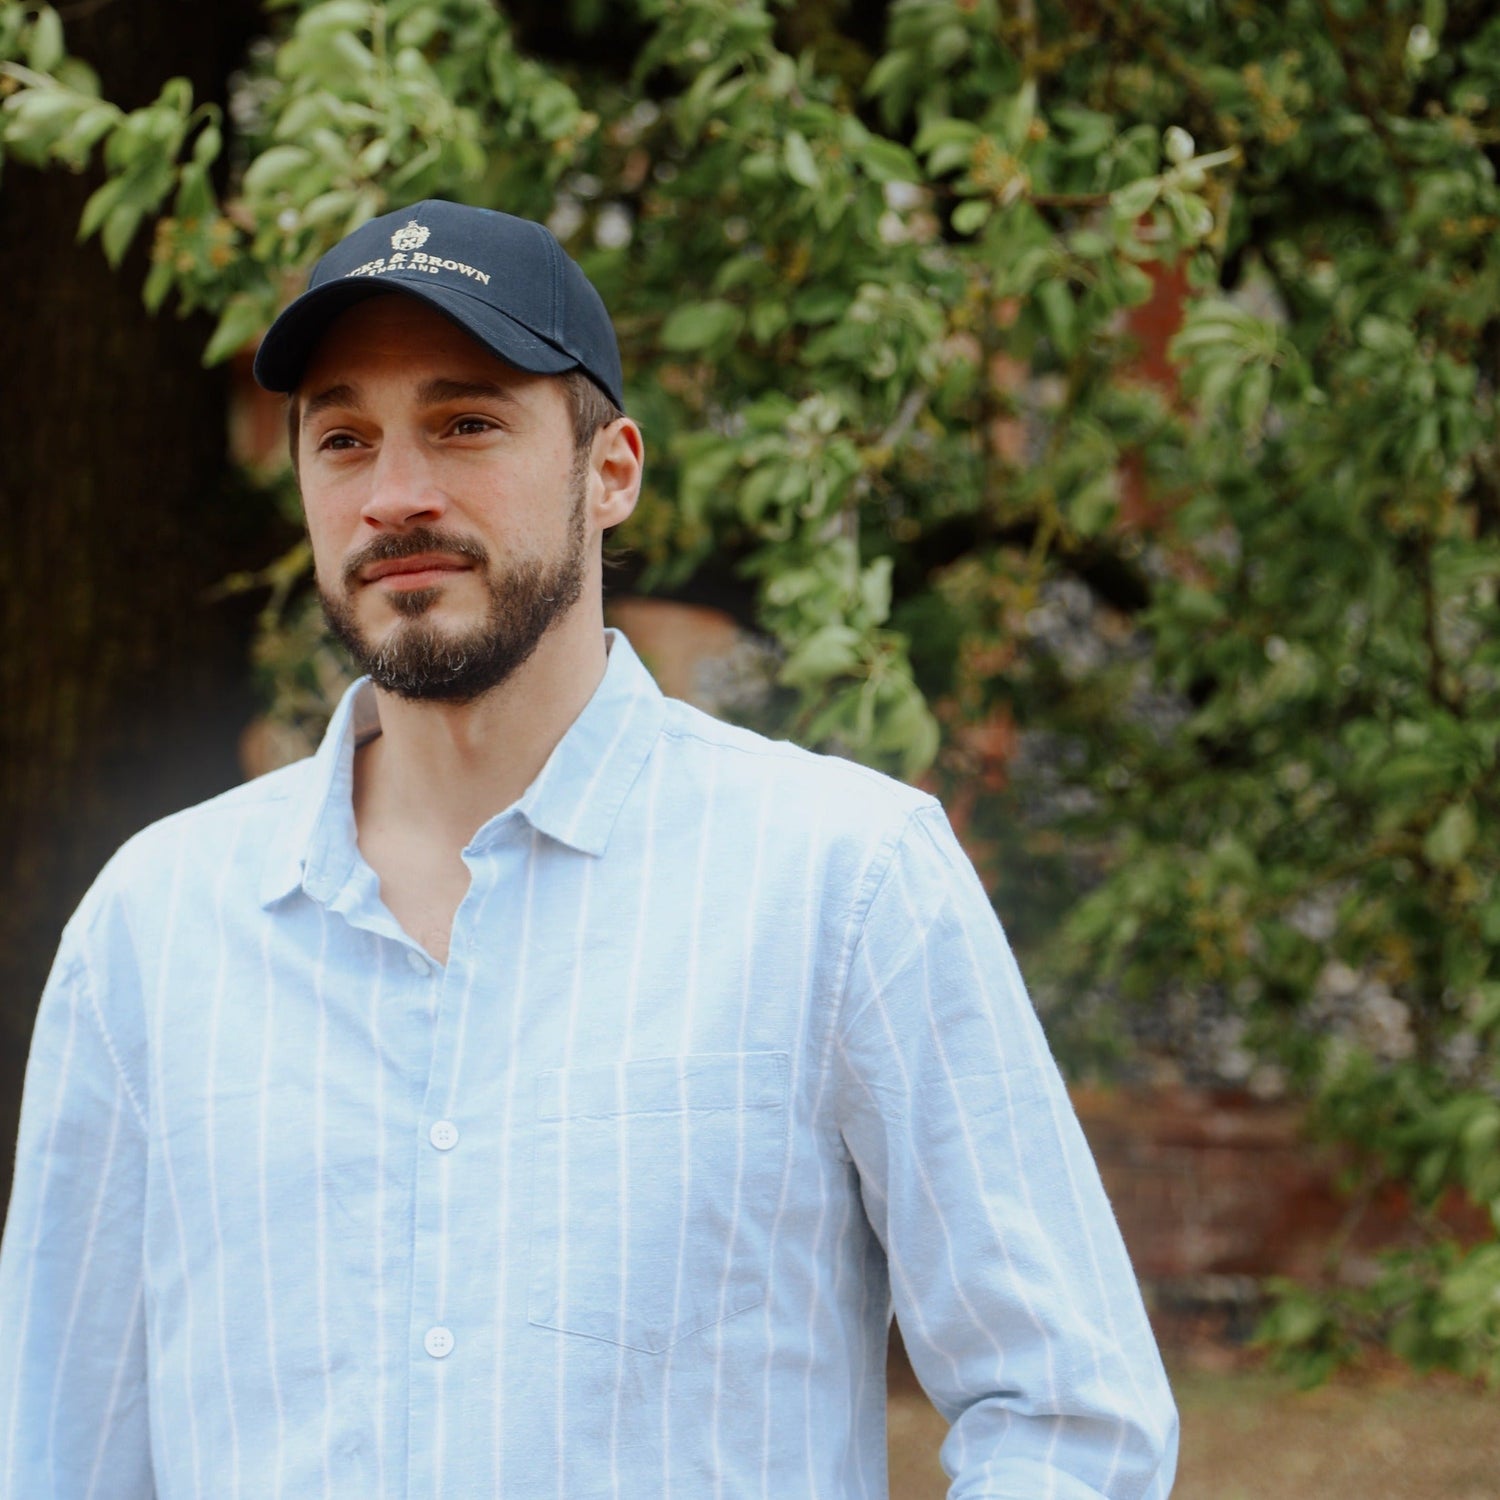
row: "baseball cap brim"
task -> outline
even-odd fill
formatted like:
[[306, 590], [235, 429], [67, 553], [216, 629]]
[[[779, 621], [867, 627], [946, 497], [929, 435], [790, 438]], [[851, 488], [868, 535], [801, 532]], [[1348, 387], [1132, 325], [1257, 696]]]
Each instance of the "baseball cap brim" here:
[[[507, 364], [529, 373], [551, 375], [580, 367], [580, 362], [488, 302], [450, 285], [434, 284], [426, 274], [385, 274], [378, 279], [346, 277], [308, 290], [287, 306], [272, 324], [258, 348], [254, 362], [254, 377], [264, 389], [290, 394], [300, 384], [313, 350], [332, 322], [349, 307], [373, 296], [395, 293], [411, 296], [433, 307]], [[619, 405], [619, 392], [608, 392]]]

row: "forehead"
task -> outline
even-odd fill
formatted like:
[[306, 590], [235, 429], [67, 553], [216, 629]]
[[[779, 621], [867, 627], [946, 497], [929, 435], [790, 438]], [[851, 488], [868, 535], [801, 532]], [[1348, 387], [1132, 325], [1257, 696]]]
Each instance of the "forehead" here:
[[305, 399], [331, 384], [356, 384], [389, 377], [428, 375], [435, 371], [477, 377], [515, 388], [547, 383], [549, 378], [521, 372], [500, 359], [454, 323], [418, 299], [396, 293], [384, 293], [367, 298], [344, 310], [330, 323], [312, 350], [296, 395]]

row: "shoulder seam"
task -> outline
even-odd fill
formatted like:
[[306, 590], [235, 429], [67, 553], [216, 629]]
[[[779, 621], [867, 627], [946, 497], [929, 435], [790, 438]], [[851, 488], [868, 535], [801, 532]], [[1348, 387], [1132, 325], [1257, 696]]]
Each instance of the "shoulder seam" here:
[[835, 1043], [843, 1030], [844, 1012], [854, 957], [863, 936], [869, 913], [895, 867], [897, 854], [905, 842], [913, 823], [929, 809], [926, 803], [910, 808], [899, 826], [871, 859], [862, 884], [863, 888], [852, 907], [845, 931], [838, 967], [838, 981], [829, 1043]]
[[[830, 763], [868, 782], [893, 789], [893, 797], [904, 791], [920, 801], [909, 811], [914, 812], [940, 805], [930, 794], [855, 760], [818, 753], [789, 741], [781, 741], [759, 736], [760, 747], [746, 746], [727, 736], [723, 739], [711, 738], [691, 728], [675, 725], [668, 721], [662, 725], [661, 733], [674, 739], [689, 740], [714, 750], [729, 750], [748, 756], [800, 762]], [[740, 734], [755, 734], [731, 725], [723, 726]]]
[[[879, 882], [871, 893], [860, 921], [858, 938], [850, 945], [848, 964], [843, 973], [839, 995], [840, 1035], [843, 1031], [844, 1007], [855, 953], [863, 940], [865, 927], [870, 912], [896, 867], [897, 855], [915, 829], [920, 829], [928, 840], [932, 840], [932, 832], [928, 825], [934, 811], [946, 818], [940, 803], [934, 801], [914, 808], [902, 826], [901, 834], [894, 844]], [[924, 942], [936, 919], [935, 915], [921, 924], [918, 935]], [[867, 1000], [860, 1013], [874, 1001]]]
[[149, 1135], [147, 1115], [132, 1086], [99, 1006], [86, 961], [80, 955], [75, 961], [75, 969], [95, 1027], [114, 1068], [119, 1082], [143, 1135]]

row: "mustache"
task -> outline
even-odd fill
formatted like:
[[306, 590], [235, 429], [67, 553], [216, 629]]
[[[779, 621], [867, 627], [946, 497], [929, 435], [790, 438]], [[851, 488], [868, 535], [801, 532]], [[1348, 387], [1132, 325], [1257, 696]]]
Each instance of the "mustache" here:
[[342, 581], [346, 590], [353, 589], [364, 569], [375, 564], [423, 554], [450, 554], [483, 569], [489, 562], [488, 550], [476, 538], [450, 534], [427, 527], [418, 527], [407, 532], [378, 535], [347, 558], [342, 570]]

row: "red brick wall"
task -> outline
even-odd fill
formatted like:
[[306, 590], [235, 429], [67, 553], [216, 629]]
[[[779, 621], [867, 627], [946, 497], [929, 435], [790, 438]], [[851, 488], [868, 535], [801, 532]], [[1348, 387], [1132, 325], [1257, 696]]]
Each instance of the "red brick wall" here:
[[[1074, 1090], [1074, 1103], [1097, 1160], [1138, 1274], [1146, 1283], [1168, 1284], [1193, 1278], [1282, 1275], [1314, 1280], [1332, 1271], [1329, 1258], [1347, 1224], [1349, 1232], [1341, 1275], [1358, 1279], [1376, 1251], [1411, 1240], [1415, 1228], [1407, 1199], [1395, 1189], [1377, 1193], [1356, 1215], [1337, 1181], [1344, 1161], [1332, 1147], [1308, 1139], [1303, 1108], [1291, 1102], [1263, 1102], [1246, 1094], [1177, 1088], [1160, 1090]], [[1457, 1206], [1443, 1216], [1460, 1234], [1484, 1235], [1480, 1215]]]

